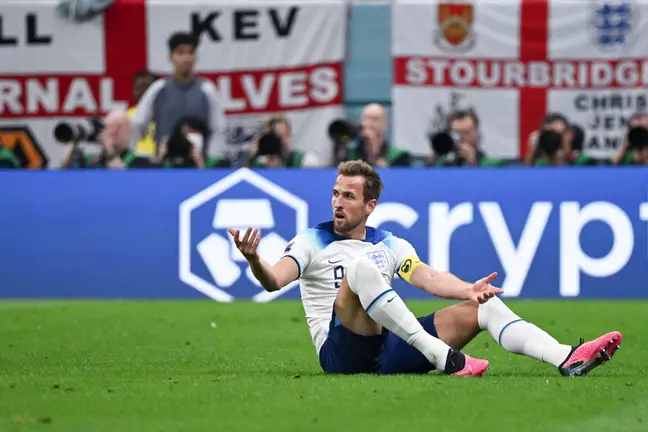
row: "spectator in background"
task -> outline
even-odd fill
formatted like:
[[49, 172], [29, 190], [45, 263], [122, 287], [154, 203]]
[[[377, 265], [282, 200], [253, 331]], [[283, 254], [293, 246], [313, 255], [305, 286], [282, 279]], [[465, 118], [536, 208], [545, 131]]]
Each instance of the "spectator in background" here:
[[431, 137], [431, 145], [433, 153], [428, 159], [426, 166], [494, 166], [503, 164], [501, 160], [487, 156], [480, 148], [480, 133], [479, 128], [480, 122], [478, 117], [474, 111], [470, 110], [459, 110], [450, 114], [448, 118], [446, 130], [436, 134]]
[[[611, 162], [613, 165], [626, 164], [632, 160], [632, 155], [630, 151], [629, 146], [628, 136], [626, 135], [624, 142], [621, 148], [613, 158], [611, 158]], [[648, 113], [635, 113], [628, 119], [628, 124], [627, 135], [631, 129], [636, 127], [641, 126], [648, 129]]]
[[[154, 74], [146, 70], [143, 70], [136, 73], [133, 79], [133, 97], [134, 105], [129, 108], [128, 113], [131, 120], [133, 119], [135, 114], [137, 105], [148, 88], [157, 78]], [[146, 134], [137, 142], [135, 149], [136, 153], [147, 155], [153, 158], [157, 153], [156, 143], [154, 139], [155, 129], [155, 123], [151, 122], [148, 127]]]
[[311, 152], [304, 152], [293, 148], [292, 143], [292, 128], [289, 119], [282, 114], [270, 116], [262, 125], [259, 138], [253, 141], [250, 147], [250, 159], [248, 163], [249, 167], [284, 167], [295, 168], [307, 166], [315, 166], [320, 165], [319, 157]]
[[386, 110], [379, 104], [372, 103], [365, 106], [362, 112], [359, 139], [350, 142], [347, 148], [346, 156], [346, 160], [362, 160], [375, 167], [404, 166], [410, 166], [412, 161], [411, 155], [408, 152], [392, 147], [386, 138], [387, 134], [387, 119]]
[[[104, 120], [104, 128], [99, 137], [99, 143], [101, 147], [101, 153], [87, 156], [86, 168], [93, 168], [122, 169], [141, 168], [147, 168], [151, 167], [151, 161], [145, 157], [137, 156], [129, 147], [132, 135], [131, 123], [126, 111], [114, 110], [107, 114]], [[62, 163], [62, 168], [69, 168], [73, 150], [72, 148]]]
[[218, 160], [218, 166], [229, 166], [229, 157], [225, 142], [225, 112], [218, 92], [212, 81], [196, 76], [194, 71], [198, 41], [196, 37], [189, 33], [176, 32], [168, 39], [168, 47], [174, 71], [172, 76], [155, 81], [146, 91], [137, 106], [133, 121], [134, 132], [131, 143], [132, 149], [146, 132], [150, 123], [155, 122], [154, 140], [158, 144], [170, 136], [174, 127], [181, 118], [188, 116], [200, 118], [208, 126], [210, 139], [205, 145], [206, 153]]

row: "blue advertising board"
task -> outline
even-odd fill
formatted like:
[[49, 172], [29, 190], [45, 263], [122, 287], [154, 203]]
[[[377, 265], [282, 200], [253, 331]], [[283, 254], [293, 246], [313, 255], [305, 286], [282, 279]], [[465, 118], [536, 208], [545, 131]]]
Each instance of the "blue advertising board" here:
[[[278, 293], [266, 294], [254, 281], [242, 257], [233, 247], [225, 228], [260, 227], [263, 237], [259, 252], [270, 261], [278, 259], [286, 244], [298, 231], [331, 218], [331, 192], [335, 170], [239, 170], [90, 171], [0, 172], [3, 201], [0, 213], [0, 298], [211, 298], [221, 301], [253, 298], [256, 302], [300, 297], [296, 283]], [[369, 222], [411, 242], [423, 260], [439, 270], [449, 270], [466, 280], [476, 280], [494, 271], [500, 272], [496, 284], [504, 288], [506, 297], [539, 298], [648, 298], [648, 168], [512, 169], [392, 169], [380, 171], [386, 190]], [[405, 298], [424, 298], [428, 295], [398, 280], [395, 285]]]

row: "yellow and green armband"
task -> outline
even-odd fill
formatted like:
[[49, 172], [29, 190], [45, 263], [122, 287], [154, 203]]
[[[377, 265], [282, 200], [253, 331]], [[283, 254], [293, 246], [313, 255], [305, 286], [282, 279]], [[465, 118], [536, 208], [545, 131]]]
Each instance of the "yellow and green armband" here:
[[418, 257], [413, 255], [406, 258], [402, 263], [398, 269], [397, 273], [400, 277], [402, 279], [409, 282], [414, 269], [422, 263]]

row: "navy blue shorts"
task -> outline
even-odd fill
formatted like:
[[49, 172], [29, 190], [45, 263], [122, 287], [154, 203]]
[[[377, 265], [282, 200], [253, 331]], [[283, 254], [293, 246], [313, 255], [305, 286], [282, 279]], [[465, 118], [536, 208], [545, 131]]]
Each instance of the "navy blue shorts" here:
[[[330, 323], [328, 336], [319, 353], [320, 364], [324, 372], [335, 374], [375, 373], [382, 374], [424, 374], [434, 370], [434, 366], [416, 349], [394, 334], [385, 329], [381, 335], [371, 336], [360, 336], [343, 327], [335, 315], [335, 309]], [[434, 337], [438, 337], [434, 324], [434, 313], [418, 319], [426, 331]]]

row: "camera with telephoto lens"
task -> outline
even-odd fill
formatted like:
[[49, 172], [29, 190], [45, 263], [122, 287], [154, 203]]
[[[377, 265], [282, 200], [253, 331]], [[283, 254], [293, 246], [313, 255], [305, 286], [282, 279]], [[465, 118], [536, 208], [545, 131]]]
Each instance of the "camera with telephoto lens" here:
[[83, 141], [97, 144], [100, 133], [104, 130], [104, 124], [102, 118], [90, 118], [87, 124], [81, 123], [74, 124], [65, 122], [58, 123], [54, 129], [53, 135], [57, 142], [65, 145], [71, 143], [74, 145], [68, 163], [68, 168], [85, 168], [87, 165], [87, 159], [85, 154], [78, 144]]
[[561, 149], [562, 145], [562, 135], [553, 130], [548, 129], [541, 132], [538, 138], [538, 147], [541, 151], [541, 152], [550, 157], [555, 156], [557, 152]]
[[353, 123], [346, 119], [341, 118], [332, 121], [329, 125], [328, 130], [328, 136], [334, 144], [334, 157], [336, 162], [341, 162], [346, 159], [349, 143], [358, 140], [361, 136], [361, 127], [358, 125]]
[[278, 158], [283, 159], [283, 144], [278, 135], [271, 131], [264, 134], [259, 138], [257, 151], [255, 157], [258, 162], [264, 165], [274, 159]]
[[196, 131], [202, 136], [201, 147], [196, 149], [205, 157], [206, 153], [206, 147], [205, 143], [209, 137], [209, 133], [207, 125], [202, 119], [192, 116], [188, 116], [180, 119], [175, 125], [170, 136], [167, 141], [167, 152], [165, 158], [166, 162], [172, 167], [195, 167], [197, 164], [192, 154], [194, 145], [185, 132], [185, 128]]
[[96, 143], [100, 134], [104, 128], [104, 124], [102, 118], [90, 118], [88, 124], [78, 123], [74, 124], [65, 122], [58, 123], [54, 129], [54, 137], [60, 144], [67, 144], [71, 142], [77, 143], [82, 141]]
[[457, 133], [445, 130], [431, 134], [428, 136], [434, 155], [438, 158], [444, 158], [443, 165], [450, 166], [459, 165], [463, 162], [461, 158], [457, 153], [457, 151], [460, 139]]
[[181, 131], [177, 130], [172, 133], [167, 142], [167, 152], [164, 160], [172, 167], [193, 167], [196, 165], [191, 156], [192, 146], [191, 142], [187, 138]]

